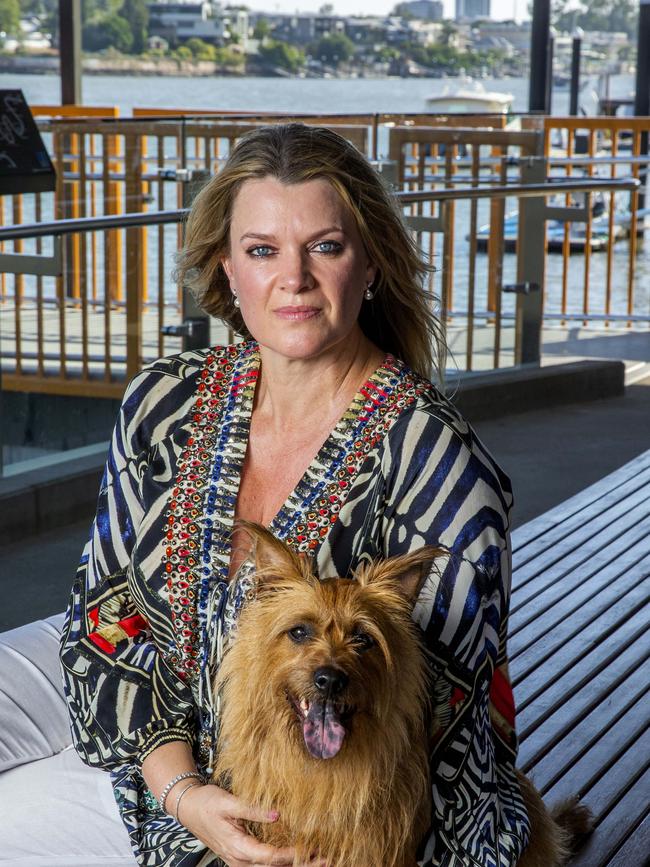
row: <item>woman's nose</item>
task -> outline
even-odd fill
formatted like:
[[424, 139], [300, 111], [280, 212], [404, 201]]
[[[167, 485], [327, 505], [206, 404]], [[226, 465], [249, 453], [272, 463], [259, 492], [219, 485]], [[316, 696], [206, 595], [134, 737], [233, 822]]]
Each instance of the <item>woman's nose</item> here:
[[302, 252], [303, 251], [286, 251], [282, 256], [281, 263], [282, 269], [280, 274], [281, 288], [290, 292], [299, 292], [305, 289], [310, 288], [313, 284], [313, 276], [310, 269], [308, 255]]

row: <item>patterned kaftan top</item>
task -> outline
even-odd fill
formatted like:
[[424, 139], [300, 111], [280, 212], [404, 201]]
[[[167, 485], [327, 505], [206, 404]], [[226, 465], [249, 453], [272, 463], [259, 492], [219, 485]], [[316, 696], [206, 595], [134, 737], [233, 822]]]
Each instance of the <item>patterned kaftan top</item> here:
[[[162, 811], [141, 778], [140, 763], [158, 745], [174, 739], [188, 742], [203, 770], [211, 764], [220, 706], [210, 687], [229, 633], [252, 585], [250, 563], [243, 564], [233, 582], [227, 583], [234, 512], [260, 363], [257, 344], [252, 342], [210, 350], [192, 351], [155, 362], [134, 378], [124, 397], [101, 486], [96, 519], [75, 581], [62, 639], [61, 657], [75, 745], [84, 762], [111, 771], [116, 799], [139, 864], [151, 867], [197, 867], [218, 862], [190, 833]], [[513, 867], [527, 839], [528, 822], [514, 773], [516, 749], [512, 696], [507, 678], [505, 644], [510, 585], [509, 515], [512, 499], [508, 480], [458, 413], [432, 386], [389, 355], [361, 389], [269, 527], [297, 551], [311, 551], [319, 576], [346, 575], [365, 559], [402, 554], [427, 544], [445, 547], [451, 555], [438, 563], [443, 575], [426, 583], [413, 613], [425, 636], [434, 679], [433, 811], [431, 831], [421, 846], [420, 863], [447, 867]]]

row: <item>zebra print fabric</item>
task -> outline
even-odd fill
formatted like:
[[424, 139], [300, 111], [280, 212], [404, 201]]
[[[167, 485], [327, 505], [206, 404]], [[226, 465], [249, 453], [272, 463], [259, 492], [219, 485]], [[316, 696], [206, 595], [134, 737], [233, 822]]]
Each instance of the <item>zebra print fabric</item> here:
[[[190, 743], [202, 768], [210, 765], [219, 718], [218, 697], [211, 696], [210, 685], [251, 582], [251, 563], [244, 563], [230, 585], [226, 580], [238, 483], [245, 453], [260, 358], [256, 343], [191, 352], [154, 362], [130, 382], [117, 420], [99, 496], [96, 518], [74, 584], [62, 638], [61, 659], [75, 745], [84, 762], [111, 772], [117, 802], [139, 864], [149, 867], [203, 867], [220, 862], [182, 827], [161, 811], [138, 770], [144, 758], [160, 744], [176, 739]], [[320, 576], [345, 575], [366, 559], [405, 553], [429, 543], [451, 552], [423, 589], [413, 614], [424, 633], [434, 680], [433, 812], [430, 832], [422, 843], [419, 863], [439, 867], [515, 867], [530, 830], [515, 775], [514, 706], [507, 676], [505, 643], [510, 586], [509, 516], [512, 500], [509, 481], [459, 414], [432, 386], [390, 355], [365, 384], [269, 527], [296, 550], [311, 550]]]

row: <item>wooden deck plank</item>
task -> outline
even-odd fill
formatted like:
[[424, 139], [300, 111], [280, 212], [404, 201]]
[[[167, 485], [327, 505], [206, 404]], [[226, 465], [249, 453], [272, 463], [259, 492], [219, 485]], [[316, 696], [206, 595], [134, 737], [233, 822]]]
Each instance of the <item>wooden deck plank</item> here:
[[[630, 836], [630, 830], [635, 828], [647, 813], [650, 787], [650, 768], [639, 769], [637, 750], [633, 747], [618, 763], [616, 777], [624, 777], [629, 781], [623, 793], [607, 784], [610, 775], [606, 775], [594, 789], [584, 795], [583, 802], [591, 808], [597, 818], [595, 833], [589, 838], [581, 852], [572, 860], [571, 867], [604, 867]], [[628, 863], [627, 867], [642, 867], [649, 862]], [[647, 741], [643, 743], [647, 751], [649, 745]]]
[[[637, 654], [637, 664], [640, 665], [650, 657], [646, 623], [640, 618], [632, 625], [624, 644], [618, 645], [606, 641], [581, 662], [580, 666], [576, 666], [576, 670], [568, 669], [560, 679], [540, 679], [537, 691], [532, 693], [527, 701], [520, 701], [521, 690], [515, 689], [515, 697], [519, 702], [517, 717], [517, 722], [522, 738], [527, 737], [553, 714], [564, 707], [580, 690], [588, 690], [595, 700], [599, 697], [595, 693], [596, 686], [600, 684], [604, 692], [604, 698], [608, 698], [614, 685], [622, 683], [624, 674], [616, 662], [623, 654]], [[634, 692], [625, 697], [633, 698]], [[575, 725], [581, 720], [575, 719]], [[632, 675], [636, 671], [632, 667]]]
[[[620, 704], [618, 710], [625, 702], [623, 686], [630, 679], [630, 689], [634, 690], [637, 685], [636, 674], [639, 670], [639, 646], [643, 639], [639, 641], [618, 655], [608, 667], [604, 675], [596, 676], [592, 685], [588, 684], [573, 694], [569, 694], [564, 702], [550, 709], [548, 715], [538, 716], [534, 708], [524, 710], [519, 719], [522, 740], [519, 759], [523, 767], [528, 768], [549, 752], [554, 745], [561, 742], [581, 721], [605, 702], [601, 711], [604, 715], [607, 703], [613, 696]], [[608, 723], [606, 714], [603, 720], [603, 727]], [[647, 646], [644, 657], [648, 657]], [[645, 675], [641, 671], [640, 678]]]
[[612, 756], [644, 733], [650, 718], [650, 697], [647, 693], [647, 683], [642, 672], [636, 669], [621, 683], [618, 689], [609, 693], [589, 713], [562, 732], [559, 740], [546, 742], [533, 756], [525, 741], [534, 744], [534, 738], [524, 738], [520, 757], [520, 765], [525, 772], [534, 767], [535, 782], [543, 793], [562, 780], [569, 793], [575, 788], [573, 781], [577, 776], [584, 779], [606, 767]]
[[513, 533], [513, 589], [509, 646], [521, 744], [518, 764], [532, 776], [548, 803], [576, 794], [594, 811], [597, 828], [582, 851], [571, 863], [571, 867], [648, 867], [650, 860], [650, 694], [647, 672], [650, 644], [650, 450], [608, 476]]
[[[533, 698], [549, 690], [549, 685], [562, 681], [561, 688], [588, 680], [589, 672], [586, 667], [592, 662], [600, 664], [621, 651], [647, 629], [649, 617], [647, 603], [650, 580], [646, 572], [620, 599], [615, 599], [595, 612], [592, 621], [589, 610], [580, 622], [582, 629], [575, 629], [572, 617], [561, 621], [553, 631], [553, 635], [518, 656], [511, 664], [511, 677], [522, 712]], [[540, 658], [540, 665], [535, 666], [535, 654]], [[549, 655], [545, 652], [548, 647]]]
[[603, 512], [585, 514], [582, 524], [568, 532], [566, 527], [561, 527], [544, 537], [545, 549], [538, 552], [522, 566], [514, 566], [515, 581], [512, 595], [511, 612], [514, 613], [553, 584], [554, 574], [557, 570], [566, 572], [584, 563], [604, 546], [613, 543], [621, 535], [650, 514], [650, 472], [647, 481], [636, 480], [634, 487], [625, 490], [627, 494]]
[[513, 533], [513, 554], [526, 556], [525, 549], [542, 535], [558, 525], [566, 523], [572, 516], [588, 507], [600, 499], [616, 491], [617, 487], [635, 478], [641, 473], [650, 468], [650, 449], [617, 470], [598, 481], [581, 492], [565, 501], [517, 529]]
[[[635, 495], [622, 501], [617, 514], [607, 513], [597, 519], [592, 516], [589, 523], [589, 533], [572, 534], [560, 542], [549, 542], [549, 548], [544, 556], [539, 555], [527, 565], [528, 573], [519, 572], [512, 574], [516, 584], [512, 592], [511, 617], [517, 627], [538, 610], [544, 594], [557, 595], [558, 591], [571, 589], [575, 581], [562, 581], [578, 572], [582, 574], [589, 561], [599, 558], [601, 562], [609, 562], [621, 553], [625, 554], [630, 541], [634, 542], [647, 533], [647, 525], [650, 520], [650, 483], [646, 488], [641, 488]], [[520, 613], [529, 606], [530, 610], [524, 616]]]
[[629, 835], [621, 847], [607, 863], [607, 867], [635, 867], [639, 865], [647, 867], [650, 860], [650, 799], [646, 798], [646, 812], [636, 828], [632, 828]]

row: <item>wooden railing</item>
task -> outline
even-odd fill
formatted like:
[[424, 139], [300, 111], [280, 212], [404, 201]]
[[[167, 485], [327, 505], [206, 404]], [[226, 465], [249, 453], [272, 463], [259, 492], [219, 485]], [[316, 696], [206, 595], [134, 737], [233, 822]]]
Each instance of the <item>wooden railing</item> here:
[[[182, 224], [161, 224], [71, 234], [63, 243], [64, 270], [58, 277], [5, 274], [1, 276], [3, 388], [118, 396], [133, 365], [177, 350], [181, 341], [161, 332], [162, 326], [181, 323], [182, 288], [170, 282], [174, 254], [182, 241]], [[160, 110], [139, 110], [139, 117], [124, 120], [107, 117], [52, 119], [54, 108], [40, 125], [55, 159], [59, 182], [55, 194], [9, 197], [0, 213], [5, 224], [159, 212], [182, 208], [192, 196], [192, 180], [219, 171], [237, 138], [257, 123], [287, 118], [279, 115], [239, 116], [193, 112], [185, 116], [145, 117]], [[580, 162], [575, 148], [576, 130], [590, 128], [586, 157], [598, 161], [612, 134], [632, 128], [632, 151], [625, 159], [635, 177], [644, 169], [639, 155], [642, 132], [650, 127], [650, 120], [586, 119], [535, 119], [542, 132], [503, 130], [504, 117], [451, 118], [398, 115], [349, 115], [307, 118], [315, 123], [333, 125], [370, 158], [385, 146], [382, 168], [397, 190], [454, 191], [545, 179], [546, 165], [564, 158], [562, 176], [574, 178]], [[484, 200], [470, 195], [459, 203], [409, 205], [405, 209], [422, 246], [437, 269], [430, 286], [440, 298], [440, 312], [457, 363], [463, 370], [490, 369], [517, 363], [517, 312], [522, 306], [514, 290], [536, 282], [524, 276], [532, 258], [521, 249], [523, 237], [531, 237], [520, 216], [514, 243], [505, 230], [505, 219], [517, 199], [502, 196]], [[541, 261], [533, 265], [544, 293], [544, 316], [637, 316], [639, 237], [643, 223], [635, 218], [639, 193], [628, 193], [632, 214], [630, 236], [617, 246], [613, 237], [605, 255], [597, 257], [588, 246], [583, 257], [570, 257], [571, 230], [566, 228], [561, 257], [544, 250], [542, 220], [536, 240]], [[47, 254], [50, 242], [40, 239], [0, 244], [0, 250]], [[607, 263], [603, 304], [593, 297], [594, 259]], [[616, 290], [623, 249], [628, 247], [626, 302], [622, 308]], [[571, 269], [585, 261], [580, 304], [570, 290], [577, 284]], [[566, 153], [552, 146], [552, 130], [569, 128]], [[596, 183], [598, 171], [585, 162], [584, 173]], [[621, 160], [620, 142], [609, 159]], [[615, 177], [621, 161], [607, 164]], [[617, 191], [605, 197], [616, 202], [623, 194]], [[594, 222], [589, 211], [586, 233]]]

